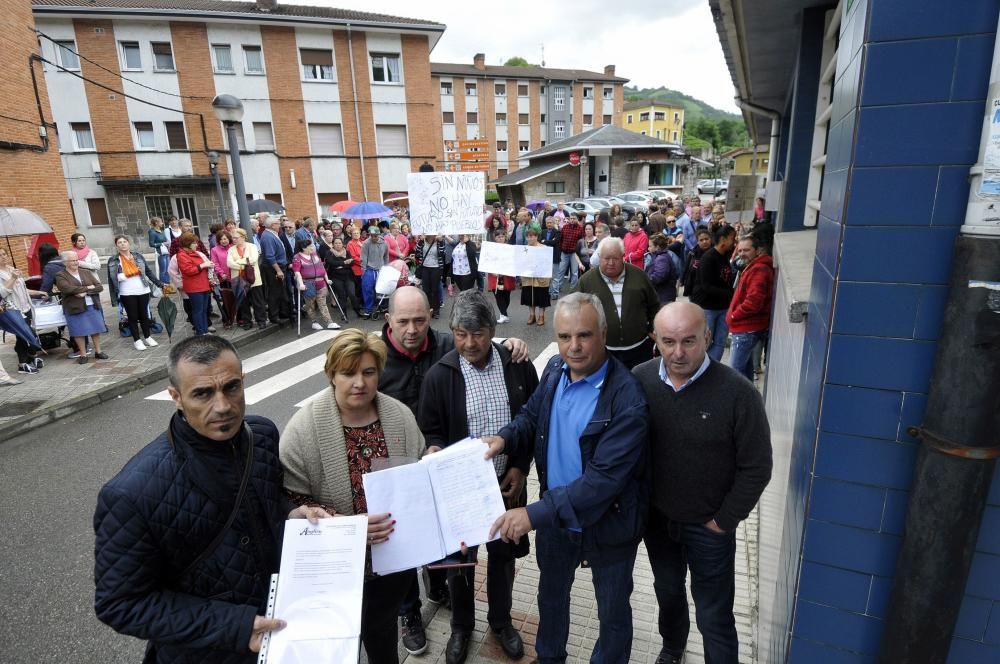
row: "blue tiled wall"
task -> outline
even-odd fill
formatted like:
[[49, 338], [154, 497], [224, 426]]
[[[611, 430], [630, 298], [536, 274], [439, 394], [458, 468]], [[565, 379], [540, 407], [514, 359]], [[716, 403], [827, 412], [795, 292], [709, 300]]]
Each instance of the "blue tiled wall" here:
[[[788, 662], [874, 662], [879, 648], [904, 523], [917, 446], [906, 434], [907, 425], [922, 422], [946, 297], [953, 243], [963, 219], [968, 192], [968, 170], [977, 157], [1000, 2], [994, 0], [857, 0], [843, 19], [809, 313], [804, 347], [797, 432], [790, 474], [790, 506], [803, 505], [802, 566], [791, 570], [788, 583], [797, 585], [793, 623], [789, 629]], [[948, 664], [994, 664], [1000, 660], [1000, 475], [997, 471]]]

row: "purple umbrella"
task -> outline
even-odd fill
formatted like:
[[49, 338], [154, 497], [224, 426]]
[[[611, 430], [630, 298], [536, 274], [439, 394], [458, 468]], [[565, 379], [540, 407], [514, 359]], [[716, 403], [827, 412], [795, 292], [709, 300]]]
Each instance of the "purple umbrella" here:
[[548, 202], [544, 200], [533, 200], [528, 202], [525, 206], [526, 207], [533, 212], [535, 212], [539, 209], [543, 207]]
[[385, 216], [389, 216], [393, 213], [388, 207], [376, 202], [363, 202], [355, 205], [343, 212], [341, 216], [348, 219], [360, 219], [364, 220], [371, 219], [377, 219]]

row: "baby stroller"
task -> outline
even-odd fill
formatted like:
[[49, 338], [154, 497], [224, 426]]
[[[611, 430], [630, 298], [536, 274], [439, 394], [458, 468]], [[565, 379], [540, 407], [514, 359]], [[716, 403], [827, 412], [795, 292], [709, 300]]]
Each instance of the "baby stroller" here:
[[40, 340], [41, 346], [45, 351], [57, 349], [64, 341], [72, 350], [74, 347], [70, 339], [63, 334], [66, 324], [62, 304], [53, 301], [45, 302], [38, 300], [32, 299], [32, 316], [31, 325]]
[[384, 315], [388, 310], [387, 300], [397, 288], [407, 285], [410, 279], [408, 266], [402, 259], [396, 259], [380, 269], [376, 280], [375, 291], [377, 298], [375, 310], [372, 317]]

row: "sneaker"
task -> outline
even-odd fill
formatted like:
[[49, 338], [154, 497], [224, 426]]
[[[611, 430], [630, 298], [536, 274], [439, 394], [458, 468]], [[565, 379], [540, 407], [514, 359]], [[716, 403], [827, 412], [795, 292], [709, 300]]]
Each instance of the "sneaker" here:
[[39, 372], [32, 363], [23, 363], [18, 366], [18, 374], [35, 374]]
[[509, 317], [508, 317], [504, 315], [500, 315], [497, 319], [496, 323], [501, 324], [508, 322], [510, 320]]
[[71, 350], [68, 355], [68, 359], [77, 359], [81, 357], [80, 353], [76, 350]]
[[441, 606], [447, 606], [450, 601], [450, 596], [447, 587], [443, 588], [432, 588], [427, 591], [426, 596], [427, 599], [430, 603]]
[[327, 329], [333, 330], [337, 330], [342, 328], [339, 324], [331, 322], [327, 327]]
[[100, 352], [98, 352], [94, 354], [95, 359], [104, 360], [110, 359], [109, 358], [109, 357], [106, 353]]
[[144, 339], [144, 342], [147, 347], [154, 347], [159, 345], [152, 337], [148, 337]]
[[40, 369], [44, 367], [44, 362], [42, 358], [36, 357], [33, 360], [33, 364], [36, 369]]
[[216, 332], [216, 328], [213, 326], [209, 326], [206, 330], [210, 333], [214, 333]]
[[320, 330], [324, 329], [322, 325], [318, 323], [314, 322], [310, 325], [313, 330]]
[[134, 342], [134, 348], [138, 351], [142, 351], [146, 350], [146, 346], [143, 342], [142, 340], [138, 340]]
[[412, 655], [419, 655], [425, 652], [428, 646], [424, 627], [422, 623], [422, 619], [419, 612], [414, 612], [405, 615], [401, 618], [402, 628], [402, 643], [407, 652]]

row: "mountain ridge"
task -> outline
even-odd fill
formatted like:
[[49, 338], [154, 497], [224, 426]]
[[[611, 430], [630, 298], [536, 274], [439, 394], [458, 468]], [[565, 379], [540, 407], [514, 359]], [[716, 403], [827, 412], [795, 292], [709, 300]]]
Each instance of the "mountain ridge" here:
[[642, 99], [653, 99], [683, 107], [685, 111], [685, 121], [706, 118], [713, 121], [728, 120], [734, 120], [742, 124], [743, 120], [741, 115], [724, 111], [716, 108], [705, 102], [679, 91], [673, 90], [663, 86], [655, 88], [643, 88], [624, 86], [625, 102]]

